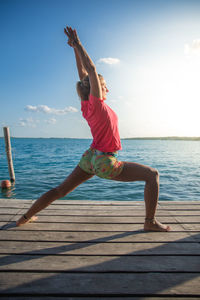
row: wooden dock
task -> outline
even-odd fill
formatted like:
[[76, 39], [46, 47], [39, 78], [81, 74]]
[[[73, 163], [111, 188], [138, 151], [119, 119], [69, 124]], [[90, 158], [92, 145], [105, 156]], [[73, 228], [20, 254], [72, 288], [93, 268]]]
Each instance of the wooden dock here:
[[46, 300], [59, 299], [141, 299], [200, 299], [200, 201], [182, 202], [160, 202], [157, 213], [158, 220], [171, 225], [173, 230], [167, 233], [143, 232], [144, 210], [144, 202], [116, 201], [56, 201], [46, 209], [39, 213], [37, 222], [28, 224], [19, 228], [15, 227], [15, 222], [21, 214], [26, 212], [33, 200], [0, 199], [0, 295], [4, 300], [13, 299], [21, 300], [28, 299]]

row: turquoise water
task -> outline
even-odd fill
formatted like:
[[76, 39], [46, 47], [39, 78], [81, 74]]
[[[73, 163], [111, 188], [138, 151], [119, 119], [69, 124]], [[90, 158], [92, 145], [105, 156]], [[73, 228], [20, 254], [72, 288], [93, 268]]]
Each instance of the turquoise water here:
[[[77, 164], [83, 152], [90, 146], [91, 140], [87, 139], [50, 139], [12, 138], [11, 140], [16, 182], [15, 186], [5, 192], [0, 189], [0, 198], [35, 199], [43, 193], [61, 183]], [[132, 161], [158, 168], [160, 175], [160, 200], [181, 201], [188, 200], [200, 200], [200, 141], [136, 140], [122, 140], [123, 150], [119, 152], [119, 160]], [[144, 183], [140, 182], [122, 183], [94, 177], [81, 185], [70, 194], [65, 197], [65, 199], [86, 200], [130, 200], [134, 201], [143, 200], [143, 195]], [[0, 181], [9, 178], [4, 142], [3, 138], [0, 138]]]

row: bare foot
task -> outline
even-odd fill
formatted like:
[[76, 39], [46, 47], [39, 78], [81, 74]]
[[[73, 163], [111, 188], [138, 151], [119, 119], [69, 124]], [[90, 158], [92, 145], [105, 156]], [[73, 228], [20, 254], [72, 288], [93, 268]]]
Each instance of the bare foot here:
[[150, 219], [148, 220], [149, 219], [145, 220], [144, 227], [144, 231], [157, 231], [166, 232], [171, 231], [171, 227], [167, 225], [165, 225], [161, 223], [155, 219]]
[[20, 226], [25, 224], [28, 223], [36, 221], [38, 218], [37, 216], [33, 216], [29, 219], [25, 219], [23, 215], [16, 223], [16, 226]]

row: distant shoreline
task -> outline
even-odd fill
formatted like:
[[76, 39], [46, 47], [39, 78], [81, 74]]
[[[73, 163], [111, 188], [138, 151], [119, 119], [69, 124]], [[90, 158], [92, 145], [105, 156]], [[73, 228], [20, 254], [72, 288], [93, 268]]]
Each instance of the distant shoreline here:
[[191, 141], [200, 141], [200, 137], [184, 137], [173, 136], [169, 137], [146, 137], [130, 138], [124, 138], [124, 140], [176, 140]]
[[[200, 137], [184, 137], [174, 136], [170, 136], [168, 137], [139, 137], [125, 138], [121, 138], [121, 140], [169, 140], [176, 141], [174, 140], [183, 141], [200, 141]], [[56, 137], [49, 137], [51, 138], [43, 137], [12, 137], [10, 138], [19, 139], [69, 139], [73, 140], [71, 139], [77, 140], [75, 139], [84, 140], [90, 140], [93, 138], [78, 138]], [[4, 138], [2, 135], [0, 138]]]

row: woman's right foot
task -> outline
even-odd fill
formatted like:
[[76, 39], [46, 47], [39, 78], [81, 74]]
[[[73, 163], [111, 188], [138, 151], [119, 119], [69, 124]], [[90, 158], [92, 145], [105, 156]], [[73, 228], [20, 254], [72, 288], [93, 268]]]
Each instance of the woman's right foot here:
[[38, 218], [37, 216], [33, 216], [29, 219], [25, 218], [24, 215], [16, 222], [16, 226], [20, 226], [25, 224], [28, 223], [36, 221]]
[[149, 231], [166, 232], [171, 231], [171, 227], [167, 225], [165, 225], [161, 223], [155, 219], [146, 219], [144, 225], [144, 229], [145, 231]]

